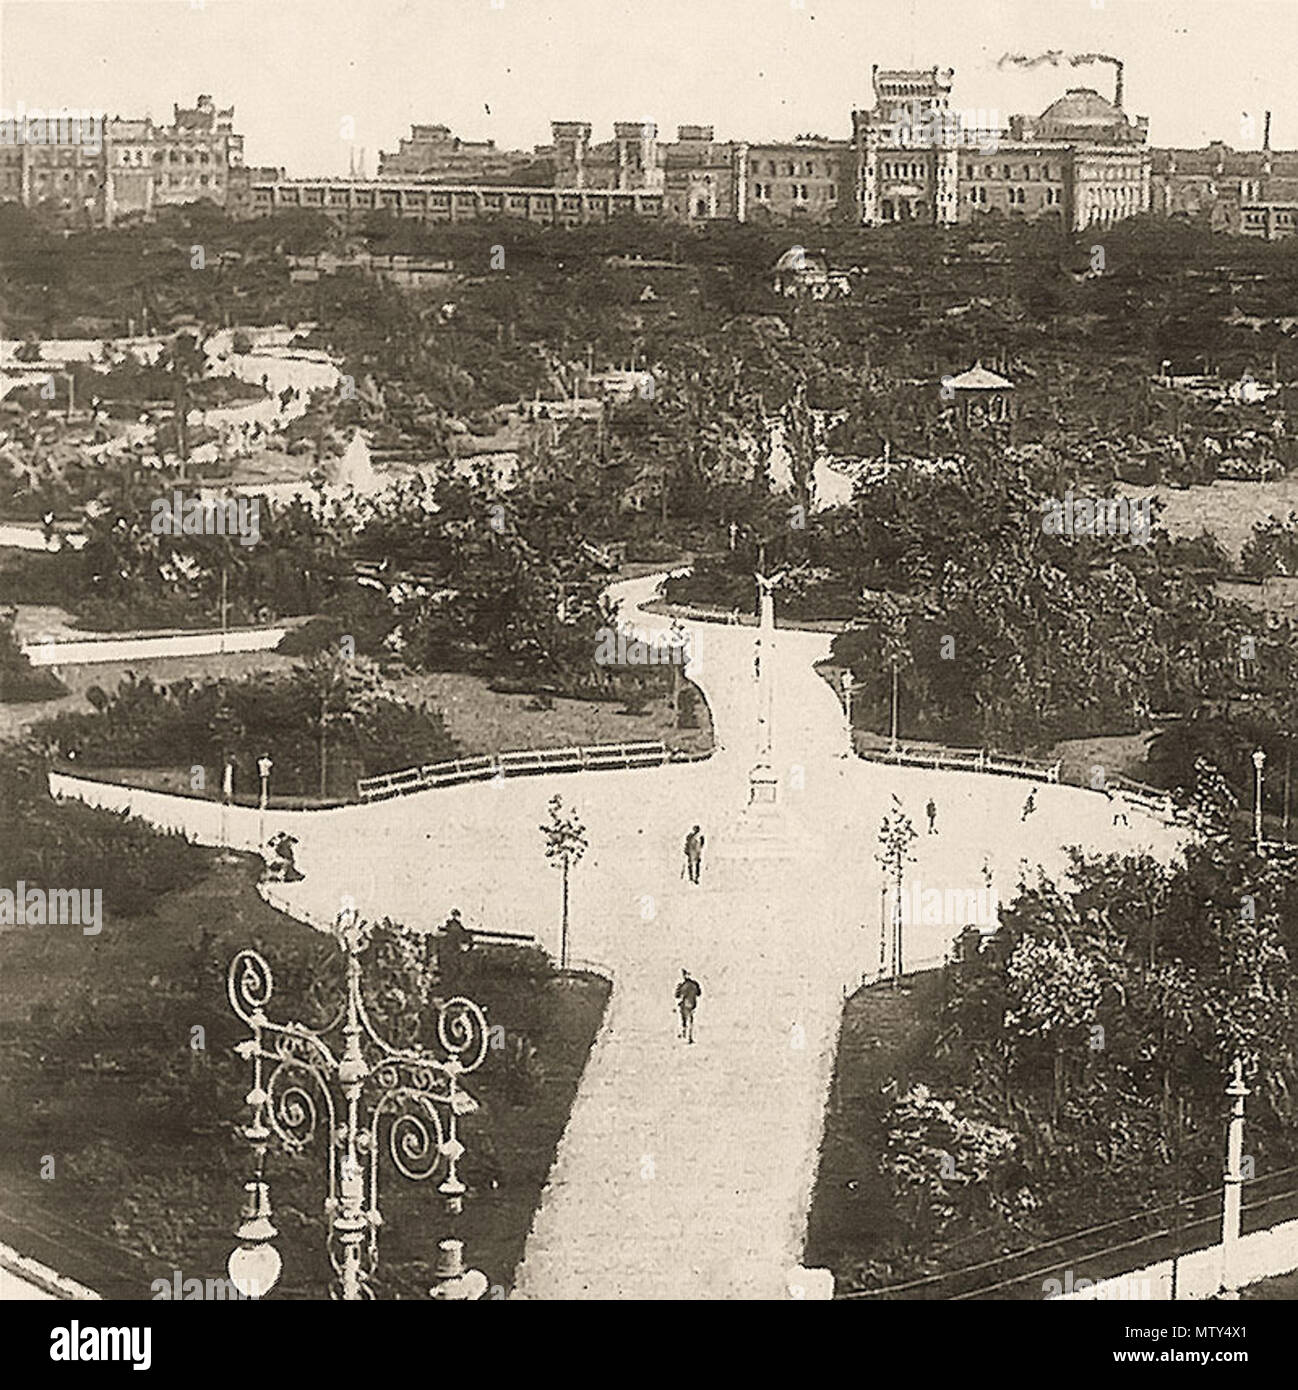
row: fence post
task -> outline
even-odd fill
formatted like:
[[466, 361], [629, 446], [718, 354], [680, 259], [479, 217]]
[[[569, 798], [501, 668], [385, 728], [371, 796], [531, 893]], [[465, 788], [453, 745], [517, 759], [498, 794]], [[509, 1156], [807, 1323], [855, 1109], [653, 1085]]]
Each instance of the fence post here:
[[1238, 1244], [1240, 1239], [1243, 1174], [1243, 1137], [1246, 1097], [1251, 1093], [1243, 1080], [1241, 1059], [1235, 1058], [1232, 1078], [1226, 1088], [1226, 1095], [1233, 1100], [1231, 1117], [1228, 1126], [1227, 1165], [1224, 1177], [1224, 1193], [1219, 1287], [1217, 1297], [1224, 1300], [1239, 1299]]

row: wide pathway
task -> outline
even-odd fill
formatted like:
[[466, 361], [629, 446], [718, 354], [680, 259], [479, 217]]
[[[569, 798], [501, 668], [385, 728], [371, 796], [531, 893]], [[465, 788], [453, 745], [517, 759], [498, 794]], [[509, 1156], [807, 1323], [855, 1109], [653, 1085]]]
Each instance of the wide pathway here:
[[[1176, 835], [1133, 810], [1130, 827], [1115, 828], [1105, 798], [1076, 788], [1041, 786], [1034, 815], [1021, 815], [1029, 784], [1021, 779], [883, 766], [848, 757], [847, 729], [836, 694], [811, 668], [828, 653], [828, 636], [780, 629], [762, 655], [774, 682], [771, 765], [779, 780], [788, 858], [770, 859], [741, 823], [750, 768], [758, 754], [755, 628], [687, 622], [698, 658], [692, 670], [712, 709], [719, 751], [707, 762], [647, 770], [545, 776], [435, 790], [374, 805], [306, 813], [271, 811], [265, 829], [295, 833], [305, 879], [282, 890], [290, 911], [326, 922], [350, 899], [363, 913], [431, 930], [459, 905], [471, 923], [530, 933], [557, 950], [559, 880], [543, 857], [540, 829], [549, 796], [560, 794], [589, 827], [590, 851], [572, 872], [572, 953], [610, 970], [615, 988], [518, 1271], [515, 1291], [526, 1298], [782, 1297], [800, 1259], [843, 994], [878, 968], [880, 935], [878, 829], [895, 795], [921, 830], [929, 796], [938, 804], [937, 834], [920, 834], [909, 879], [925, 888], [977, 890], [988, 871], [1006, 899], [1023, 873], [1066, 870], [1066, 845], [1172, 853]], [[222, 812], [208, 802], [130, 793], [134, 810], [212, 841]], [[965, 921], [907, 927], [905, 967], [939, 963]], [[672, 993], [684, 967], [704, 985], [694, 1046], [679, 1041]], [[669, 620], [642, 610], [659, 581], [652, 577], [613, 586], [625, 620], [659, 632]], [[709, 839], [701, 885], [683, 880], [681, 840], [696, 821]], [[254, 810], [234, 808], [226, 826], [231, 844], [256, 844], [262, 829]]]

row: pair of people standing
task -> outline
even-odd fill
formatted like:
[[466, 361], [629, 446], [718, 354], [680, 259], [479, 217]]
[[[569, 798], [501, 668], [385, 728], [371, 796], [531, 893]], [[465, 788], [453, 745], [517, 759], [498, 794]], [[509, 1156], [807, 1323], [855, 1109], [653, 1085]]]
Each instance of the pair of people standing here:
[[[694, 1043], [693, 1030], [694, 1013], [703, 988], [686, 970], [682, 969], [682, 977], [675, 990], [675, 999], [680, 1018], [680, 1036], [690, 1044]], [[706, 839], [697, 823], [686, 836], [684, 844], [685, 868], [691, 883], [696, 884], [700, 882], [702, 854]]]

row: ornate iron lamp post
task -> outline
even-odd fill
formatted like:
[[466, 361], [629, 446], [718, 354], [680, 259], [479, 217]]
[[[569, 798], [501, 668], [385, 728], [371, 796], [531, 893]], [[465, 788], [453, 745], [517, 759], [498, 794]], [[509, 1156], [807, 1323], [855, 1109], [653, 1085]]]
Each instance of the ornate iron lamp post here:
[[[487, 1022], [479, 1006], [465, 997], [450, 998], [437, 1006], [436, 1035], [442, 1056], [421, 1048], [397, 1048], [380, 1036], [368, 1016], [362, 993], [361, 956], [370, 943], [371, 927], [349, 911], [338, 917], [336, 932], [346, 955], [346, 999], [332, 1022], [319, 1032], [297, 1022], [272, 1023], [264, 1012], [274, 990], [270, 966], [256, 950], [244, 949], [231, 962], [227, 985], [231, 1007], [253, 1032], [235, 1051], [253, 1065], [253, 1085], [246, 1098], [253, 1114], [242, 1132], [253, 1148], [255, 1177], [245, 1185], [248, 1195], [228, 1271], [239, 1290], [257, 1298], [267, 1293], [278, 1278], [280, 1267], [264, 1163], [268, 1141], [275, 1136], [292, 1152], [306, 1147], [323, 1120], [328, 1139], [326, 1215], [330, 1222], [327, 1250], [338, 1281], [330, 1296], [348, 1301], [375, 1298], [370, 1281], [377, 1267], [377, 1236], [382, 1223], [378, 1195], [379, 1156], [385, 1148], [399, 1173], [416, 1181], [443, 1175], [438, 1187], [452, 1215], [461, 1212], [466, 1189], [457, 1169], [465, 1148], [458, 1138], [458, 1120], [479, 1108], [459, 1080], [482, 1064], [488, 1045]], [[486, 1277], [457, 1265], [455, 1298], [480, 1298], [487, 1288]], [[375, 1092], [367, 1110], [362, 1106], [367, 1090]]]

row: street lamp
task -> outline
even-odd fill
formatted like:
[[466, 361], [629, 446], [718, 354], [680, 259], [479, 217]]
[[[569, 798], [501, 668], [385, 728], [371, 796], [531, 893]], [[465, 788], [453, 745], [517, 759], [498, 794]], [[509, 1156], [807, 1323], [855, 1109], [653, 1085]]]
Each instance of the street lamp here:
[[842, 671], [840, 679], [845, 699], [849, 752], [853, 751], [854, 743], [853, 739], [852, 696], [854, 688], [853, 677], [851, 669]]
[[895, 656], [892, 662], [891, 685], [890, 753], [897, 753], [898, 728], [898, 666]]
[[229, 814], [234, 795], [235, 760], [232, 755], [227, 754], [223, 760], [220, 818], [220, 840], [221, 850], [217, 861], [224, 863], [237, 863], [237, 856], [230, 850], [229, 835]]
[[259, 825], [259, 846], [265, 846], [265, 815], [268, 803], [268, 783], [274, 763], [268, 754], [264, 754], [257, 760], [257, 768], [260, 780]]
[[[230, 1279], [239, 1293], [247, 1298], [256, 1299], [268, 1294], [278, 1281], [282, 1266], [282, 1258], [272, 1242], [279, 1232], [271, 1220], [269, 1187], [262, 1178], [260, 1165], [256, 1177], [245, 1185], [246, 1197], [241, 1221], [235, 1232], [239, 1243], [230, 1256], [227, 1268]], [[252, 1126], [245, 1127], [245, 1136]]]
[[1255, 772], [1255, 795], [1254, 822], [1256, 851], [1260, 856], [1263, 851], [1263, 814], [1262, 810], [1263, 768], [1267, 757], [1262, 749], [1256, 749], [1251, 756]]
[[[487, 1020], [475, 1002], [459, 996], [437, 1003], [435, 1031], [439, 1050], [395, 1047], [376, 1032], [363, 1001], [361, 957], [371, 942], [372, 927], [348, 910], [338, 916], [335, 933], [346, 955], [346, 998], [334, 1021], [319, 1032], [298, 1022], [272, 1023], [264, 1012], [274, 990], [271, 968], [257, 950], [242, 949], [231, 962], [227, 987], [231, 1007], [253, 1032], [234, 1049], [254, 1067], [247, 1100], [253, 1115], [241, 1131], [253, 1149], [254, 1168], [228, 1269], [233, 1282], [257, 1298], [277, 1280], [282, 1260], [270, 1242], [276, 1237], [268, 1185], [263, 1176], [266, 1147], [273, 1136], [294, 1153], [310, 1143], [322, 1118], [327, 1129], [327, 1252], [338, 1281], [330, 1296], [351, 1302], [375, 1297], [371, 1282], [377, 1268], [379, 1156], [385, 1150], [399, 1173], [417, 1182], [441, 1175], [438, 1189], [451, 1216], [460, 1214], [466, 1189], [457, 1169], [465, 1148], [458, 1138], [459, 1119], [478, 1110], [477, 1101], [460, 1086], [460, 1078], [480, 1067], [488, 1047]], [[441, 1297], [480, 1298], [487, 1282], [442, 1244]], [[367, 1090], [374, 1094], [363, 1108]]]

